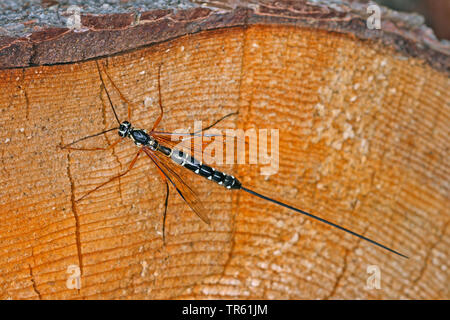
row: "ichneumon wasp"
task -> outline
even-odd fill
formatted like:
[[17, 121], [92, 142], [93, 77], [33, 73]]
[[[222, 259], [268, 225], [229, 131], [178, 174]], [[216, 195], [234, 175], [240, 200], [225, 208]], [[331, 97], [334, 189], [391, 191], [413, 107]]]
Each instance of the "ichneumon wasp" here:
[[[182, 178], [178, 172], [179, 168], [183, 168], [225, 187], [231, 190], [240, 190], [264, 200], [268, 201], [334, 227], [402, 257], [407, 258], [407, 256], [369, 238], [322, 218], [259, 193], [242, 185], [240, 181], [235, 177], [215, 169], [199, 161], [191, 154], [180, 149], [171, 139], [173, 133], [156, 130], [164, 115], [161, 93], [161, 63], [158, 68], [158, 88], [160, 113], [149, 132], [143, 129], [133, 127], [130, 121], [132, 104], [126, 99], [111, 79], [103, 65], [103, 70], [112, 86], [116, 89], [120, 96], [128, 105], [128, 117], [126, 121], [120, 121], [108, 92], [99, 63], [96, 61], [99, 77], [116, 120], [119, 126], [91, 135], [82, 138], [60, 147], [64, 149], [79, 150], [106, 150], [112, 148], [125, 139], [131, 139], [139, 149], [125, 171], [110, 178], [85, 194], [76, 201], [80, 201], [93, 192], [128, 173], [133, 167], [141, 154], [145, 154], [153, 162], [166, 186], [166, 193], [163, 218], [163, 240], [165, 244], [165, 226], [170, 186], [171, 184], [181, 197], [204, 223], [211, 224], [205, 209], [195, 191]], [[77, 148], [71, 146], [76, 143], [94, 137], [102, 135], [118, 129], [119, 138], [105, 148]], [[225, 116], [215, 122], [211, 125], [197, 132], [185, 134], [190, 138], [197, 136], [202, 132], [209, 129], [227, 117], [238, 113], [233, 113]]]

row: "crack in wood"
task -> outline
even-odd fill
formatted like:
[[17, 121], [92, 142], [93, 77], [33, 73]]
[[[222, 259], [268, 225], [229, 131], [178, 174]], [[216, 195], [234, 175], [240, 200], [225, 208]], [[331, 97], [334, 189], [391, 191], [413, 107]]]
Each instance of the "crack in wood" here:
[[412, 281], [411, 287], [416, 286], [419, 281], [421, 280], [425, 273], [429, 264], [429, 261], [432, 254], [433, 249], [437, 247], [438, 244], [442, 241], [445, 234], [445, 231], [449, 223], [449, 221], [447, 221], [444, 225], [441, 232], [436, 241], [432, 244], [423, 260], [424, 261], [422, 267], [420, 268], [418, 276], [413, 280]]
[[[220, 282], [225, 276], [226, 271], [232, 259], [236, 243], [235, 239], [236, 235], [236, 225], [237, 221], [236, 216], [238, 214], [233, 214], [231, 224], [232, 228], [230, 238], [231, 243], [229, 253], [227, 259], [224, 263], [222, 271], [218, 280], [217, 281], [220, 285]], [[240, 75], [238, 91], [238, 107], [240, 107], [242, 102], [242, 85], [243, 77], [244, 63], [246, 50], [247, 40], [248, 42], [246, 29], [244, 29], [242, 41], [242, 52], [240, 64]], [[248, 109], [247, 117], [247, 121], [250, 113]], [[237, 197], [239, 200], [239, 193]], [[247, 20], [248, 16], [246, 19]]]
[[40, 301], [41, 299], [42, 301], [42, 296], [40, 292], [37, 287], [37, 286], [33, 273], [32, 268], [30, 264], [28, 264], [29, 270], [29, 274], [31, 278], [32, 287], [34, 291], [37, 295]]
[[22, 76], [20, 80], [20, 85], [18, 85], [18, 87], [23, 94], [25, 101], [25, 108], [26, 106], [25, 114], [25, 118], [27, 122], [29, 119], [30, 108], [29, 103], [30, 105], [29, 98], [27, 91], [24, 86], [23, 83], [25, 79], [25, 68], [22, 68]]
[[[332, 289], [329, 294], [327, 294], [324, 298], [324, 300], [328, 300], [335, 295], [335, 294], [344, 275], [348, 268], [348, 256], [356, 250], [359, 246], [362, 240], [362, 239], [359, 238], [354, 246], [350, 249], [346, 248], [345, 250], [344, 259], [343, 257], [344, 264], [342, 268], [342, 270], [337, 276], [334, 284]], [[369, 226], [367, 226], [361, 235], [365, 236]]]
[[8, 170], [6, 170], [5, 165], [6, 167], [5, 162], [5, 149], [2, 149], [2, 153], [1, 160], [0, 159], [2, 166], [2, 170], [9, 179], [10, 175], [10, 174]]
[[348, 266], [347, 260], [349, 255], [349, 253], [353, 250], [347, 249], [345, 249], [345, 252], [343, 260], [344, 262], [344, 266], [343, 264], [342, 270], [337, 276], [334, 284], [329, 294], [325, 297], [324, 296], [324, 300], [329, 300], [335, 294], [343, 276], [347, 270]]
[[[83, 265], [81, 245], [80, 232], [80, 226], [78, 210], [76, 203], [75, 196], [75, 186], [71, 170], [71, 154], [69, 150], [67, 153], [67, 165], [66, 169], [68, 178], [70, 183], [70, 187], [71, 195], [70, 193], [71, 208], [75, 221], [75, 234], [77, 250], [78, 262], [79, 260], [80, 275], [83, 275]], [[62, 143], [62, 137], [61, 139], [61, 145]]]

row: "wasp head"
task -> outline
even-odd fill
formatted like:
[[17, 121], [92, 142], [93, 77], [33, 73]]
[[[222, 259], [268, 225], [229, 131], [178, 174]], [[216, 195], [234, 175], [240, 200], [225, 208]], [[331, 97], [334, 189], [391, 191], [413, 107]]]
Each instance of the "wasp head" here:
[[121, 123], [119, 127], [118, 133], [120, 137], [127, 137], [129, 134], [131, 127], [131, 123], [127, 122], [129, 121], [125, 121]]

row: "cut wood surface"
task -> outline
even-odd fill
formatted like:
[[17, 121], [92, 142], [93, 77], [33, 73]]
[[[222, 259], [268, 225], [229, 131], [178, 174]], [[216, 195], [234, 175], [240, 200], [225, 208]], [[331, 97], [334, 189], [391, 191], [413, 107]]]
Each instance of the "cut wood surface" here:
[[[213, 298], [270, 299], [339, 299], [343, 298], [394, 299], [406, 298], [449, 299], [449, 133], [450, 95], [448, 74], [418, 59], [402, 55], [378, 42], [362, 41], [348, 35], [295, 26], [257, 25], [198, 32], [134, 51], [83, 62], [0, 70], [0, 299], [200, 299]], [[100, 81], [95, 62], [100, 62], [124, 96], [133, 103], [132, 124], [149, 130], [158, 115], [157, 69], [161, 65], [161, 96], [165, 112], [160, 128], [169, 131], [193, 128], [195, 119], [209, 124], [231, 112], [239, 111], [239, 115], [225, 119], [217, 128], [279, 129], [279, 172], [268, 177], [260, 174], [261, 165], [229, 165], [220, 167], [261, 193], [282, 200], [379, 241], [411, 257], [403, 259], [325, 225], [237, 191], [229, 191], [192, 175], [192, 182], [208, 209], [211, 226], [201, 221], [172, 189], [168, 208], [165, 246], [161, 236], [165, 186], [152, 162], [143, 156], [129, 174], [78, 202], [79, 196], [126, 168], [138, 149], [128, 140], [107, 151], [85, 152], [60, 150], [57, 146], [117, 125]], [[104, 81], [121, 119], [125, 119], [127, 106], [109, 81]], [[118, 135], [113, 133], [86, 141], [84, 146], [108, 146]], [[81, 288], [77, 290], [70, 286], [73, 267], [80, 267]], [[369, 288], [372, 267], [381, 272], [380, 289]]]

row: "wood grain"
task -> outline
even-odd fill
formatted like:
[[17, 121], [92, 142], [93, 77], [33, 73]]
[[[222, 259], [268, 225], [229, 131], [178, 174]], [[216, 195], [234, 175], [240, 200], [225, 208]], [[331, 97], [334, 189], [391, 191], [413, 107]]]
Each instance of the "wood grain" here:
[[[141, 158], [132, 172], [80, 202], [74, 201], [88, 190], [124, 169], [138, 149], [130, 142], [124, 142], [107, 152], [60, 151], [56, 146], [116, 125], [101, 85], [94, 61], [0, 71], [0, 157], [0, 299], [178, 299], [182, 298], [305, 299], [366, 298], [370, 299], [449, 298], [449, 127], [450, 95], [448, 76], [413, 58], [406, 58], [381, 45], [340, 34], [288, 26], [257, 26], [210, 31], [182, 37], [162, 44], [99, 60], [125, 96], [133, 102], [133, 124], [149, 129], [157, 116], [157, 66], [162, 63], [162, 99], [166, 112], [162, 125], [165, 130], [193, 127], [194, 119], [208, 124], [232, 111], [239, 111], [239, 116], [223, 121], [218, 128], [279, 129], [279, 172], [268, 178], [260, 175], [260, 166], [247, 164], [224, 167], [245, 183], [270, 196], [276, 197], [380, 241], [410, 256], [409, 260], [401, 259], [339, 231], [241, 193], [230, 192], [204, 181], [193, 178], [197, 190], [203, 196], [212, 224], [206, 226], [172, 191], [167, 220], [167, 244], [163, 246], [161, 234], [164, 186], [149, 159]], [[366, 290], [368, 265], [377, 265], [381, 272], [381, 289]], [[81, 290], [67, 289], [69, 265], [81, 266]], [[126, 117], [126, 105], [107, 81], [107, 86], [121, 118]], [[87, 141], [85, 145], [106, 145], [116, 139], [116, 132], [106, 137]]]

